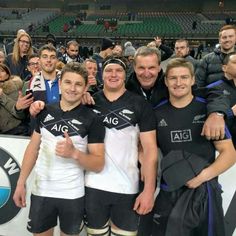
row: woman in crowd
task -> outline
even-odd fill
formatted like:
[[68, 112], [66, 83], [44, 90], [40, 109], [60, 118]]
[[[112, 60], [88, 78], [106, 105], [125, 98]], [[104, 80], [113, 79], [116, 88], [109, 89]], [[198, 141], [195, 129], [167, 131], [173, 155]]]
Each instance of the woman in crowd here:
[[20, 77], [16, 76], [12, 76], [8, 67], [4, 64], [0, 64], [0, 122], [0, 134], [26, 135], [29, 135], [29, 128], [27, 120], [26, 122], [27, 114], [27, 109], [33, 101], [33, 99], [30, 94], [23, 96], [21, 91], [23, 83]]
[[25, 32], [23, 32], [19, 34], [15, 40], [14, 46], [13, 49], [13, 53], [9, 54], [6, 58], [5, 63], [9, 68], [11, 72], [12, 75], [16, 75], [20, 77], [23, 81], [28, 75], [30, 73], [27, 68], [28, 61], [28, 57], [33, 53], [32, 42], [31, 37]]

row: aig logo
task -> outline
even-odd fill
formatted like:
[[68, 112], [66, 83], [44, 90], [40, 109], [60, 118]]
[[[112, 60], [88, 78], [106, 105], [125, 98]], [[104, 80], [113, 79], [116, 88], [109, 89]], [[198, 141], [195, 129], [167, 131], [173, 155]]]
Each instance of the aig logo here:
[[6, 151], [1, 148], [0, 149], [0, 225], [5, 223], [9, 221], [15, 217], [18, 213], [20, 210], [20, 208], [16, 207], [13, 201], [13, 196], [16, 186], [20, 171], [20, 168], [18, 164], [10, 154]]
[[181, 142], [188, 142], [192, 141], [191, 130], [189, 129], [185, 130], [181, 130], [171, 131], [171, 141], [172, 143]]

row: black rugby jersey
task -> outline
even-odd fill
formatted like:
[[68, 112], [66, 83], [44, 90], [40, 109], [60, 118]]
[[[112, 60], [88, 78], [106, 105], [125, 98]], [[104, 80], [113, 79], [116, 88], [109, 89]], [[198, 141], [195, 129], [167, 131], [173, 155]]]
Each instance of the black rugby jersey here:
[[[184, 150], [191, 153], [201, 156], [207, 160], [211, 163], [215, 160], [215, 148], [212, 142], [207, 140], [205, 136], [201, 136], [202, 128], [207, 117], [206, 102], [204, 99], [195, 96], [190, 104], [183, 108], [177, 108], [171, 105], [169, 101], [167, 100], [158, 105], [155, 109], [155, 113], [157, 121], [157, 141], [160, 148], [164, 156], [168, 154], [172, 150]], [[226, 138], [231, 138], [231, 137], [227, 129]]]

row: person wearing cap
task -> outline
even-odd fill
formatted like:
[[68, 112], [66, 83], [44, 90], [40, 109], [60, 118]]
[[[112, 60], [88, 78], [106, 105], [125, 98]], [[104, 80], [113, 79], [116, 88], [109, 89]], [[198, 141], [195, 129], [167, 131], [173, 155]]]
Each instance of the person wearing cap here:
[[[105, 164], [104, 168], [100, 173], [86, 172], [85, 178], [86, 194], [86, 211], [87, 231], [88, 235], [137, 235], [138, 224], [140, 215], [146, 214], [151, 211], [153, 206], [155, 185], [157, 164], [157, 149], [155, 137], [155, 121], [153, 112], [151, 106], [141, 97], [130, 92], [125, 89], [125, 74], [126, 66], [123, 60], [119, 58], [111, 57], [104, 62], [103, 69], [103, 81], [104, 85], [103, 89], [94, 95], [95, 104], [93, 107], [94, 112], [100, 116], [103, 121], [106, 130], [105, 141]], [[139, 138], [144, 150], [143, 167], [144, 190], [139, 194], [139, 188], [138, 190], [139, 179], [138, 156], [138, 144]]]
[[136, 50], [133, 46], [131, 42], [129, 41], [127, 41], [124, 45], [124, 56], [127, 60], [126, 64], [127, 64], [126, 78], [126, 82], [130, 76], [133, 72], [134, 70], [133, 65], [133, 61]]
[[102, 67], [104, 59], [112, 55], [112, 51], [115, 45], [115, 43], [112, 39], [108, 38], [104, 37], [106, 38], [102, 38], [101, 45], [101, 51], [99, 53], [95, 53], [92, 57], [95, 61], [96, 59], [98, 70], [97, 75], [97, 79], [102, 85]]
[[[194, 68], [192, 64], [183, 58], [176, 58], [170, 60], [167, 65], [165, 81], [169, 94], [169, 99], [163, 101], [157, 105], [155, 109], [157, 130], [157, 138], [158, 146], [161, 150], [163, 155], [161, 162], [162, 172], [160, 190], [155, 201], [153, 224], [152, 235], [164, 236], [180, 235], [189, 236], [198, 235], [207, 236], [210, 231], [212, 235], [225, 235], [222, 202], [221, 195], [222, 191], [217, 181], [217, 177], [232, 166], [236, 161], [236, 153], [232, 142], [230, 133], [227, 130], [223, 140], [218, 140], [210, 141], [201, 135], [203, 125], [207, 117], [206, 101], [202, 98], [194, 96], [192, 92], [192, 87], [195, 83], [194, 74]], [[181, 170], [176, 172], [176, 167]], [[216, 150], [218, 153], [215, 158]]]

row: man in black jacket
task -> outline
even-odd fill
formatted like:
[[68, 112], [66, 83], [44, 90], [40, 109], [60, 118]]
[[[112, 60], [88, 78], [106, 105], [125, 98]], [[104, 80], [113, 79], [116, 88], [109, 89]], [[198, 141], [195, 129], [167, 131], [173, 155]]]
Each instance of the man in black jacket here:
[[223, 74], [222, 68], [222, 64], [225, 57], [225, 56], [231, 52], [235, 51], [236, 35], [236, 26], [234, 25], [225, 25], [220, 29], [219, 34], [219, 40], [220, 46], [219, 48], [215, 48], [214, 51], [206, 55], [201, 61], [196, 71], [195, 75], [196, 79], [196, 83], [199, 87], [203, 87], [222, 78]]

